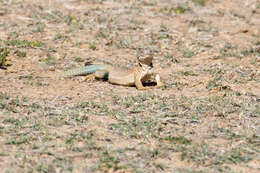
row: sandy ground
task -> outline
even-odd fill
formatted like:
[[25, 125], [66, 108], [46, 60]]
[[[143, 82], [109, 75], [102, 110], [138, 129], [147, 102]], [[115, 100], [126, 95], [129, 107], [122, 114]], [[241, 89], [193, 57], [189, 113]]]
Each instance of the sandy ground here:
[[[4, 69], [0, 69], [0, 164], [6, 172], [188, 172], [260, 172], [260, 158], [259, 154], [260, 98], [260, 0], [232, 0], [228, 1], [214, 0], [154, 0], [150, 1], [100, 0], [0, 0], [0, 56], [6, 49], [9, 53], [6, 58], [9, 65]], [[98, 80], [86, 81], [84, 76], [69, 78], [56, 78], [55, 75], [69, 69], [82, 66], [89, 61], [105, 61], [118, 66], [125, 66], [129, 68], [136, 66], [136, 57], [138, 49], [150, 48], [155, 52], [154, 63], [155, 69], [159, 72], [165, 85], [159, 89], [151, 89], [147, 91], [139, 91], [134, 87], [127, 87], [112, 85], [107, 82]]]

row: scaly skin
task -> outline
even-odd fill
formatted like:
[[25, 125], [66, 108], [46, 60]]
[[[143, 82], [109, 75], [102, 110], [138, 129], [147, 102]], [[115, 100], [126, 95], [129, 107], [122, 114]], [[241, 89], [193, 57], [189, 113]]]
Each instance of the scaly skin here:
[[70, 77], [82, 75], [86, 75], [89, 74], [94, 73], [98, 70], [101, 69], [99, 70], [104, 70], [105, 68], [105, 66], [103, 65], [88, 65], [90, 66], [86, 66], [73, 69], [66, 71], [61, 74], [60, 73], [60, 77]]
[[164, 84], [160, 81], [160, 77], [159, 74], [154, 72], [153, 66], [152, 63], [152, 58], [146, 58], [142, 59], [138, 59], [139, 63], [139, 66], [134, 68], [135, 69], [129, 69], [113, 67], [108, 65], [91, 65], [74, 69], [68, 71], [61, 75], [63, 77], [70, 77], [78, 75], [84, 75], [91, 74], [93, 73], [95, 77], [101, 79], [105, 79], [107, 78], [110, 83], [113, 84], [125, 86], [135, 86], [139, 90], [143, 90], [151, 88], [149, 87], [144, 87], [142, 83], [148, 80], [153, 76], [155, 76], [155, 78], [157, 85], [156, 87], [160, 87]]

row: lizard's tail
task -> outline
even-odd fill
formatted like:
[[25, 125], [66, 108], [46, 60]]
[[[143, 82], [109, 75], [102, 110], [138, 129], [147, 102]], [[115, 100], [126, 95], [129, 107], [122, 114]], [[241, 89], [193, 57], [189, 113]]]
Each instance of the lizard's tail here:
[[86, 66], [73, 69], [69, 70], [59, 74], [59, 77], [70, 77], [74, 76], [85, 75], [89, 74], [94, 73], [98, 70], [100, 69], [104, 69], [106, 68], [102, 65], [88, 65], [90, 66]]

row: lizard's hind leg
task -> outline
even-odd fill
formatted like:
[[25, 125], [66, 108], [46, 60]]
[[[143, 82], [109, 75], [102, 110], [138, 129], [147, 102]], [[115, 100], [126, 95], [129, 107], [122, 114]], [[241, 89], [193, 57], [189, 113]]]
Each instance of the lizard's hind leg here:
[[95, 75], [94, 74], [90, 74], [86, 76], [85, 81], [93, 81], [95, 79]]

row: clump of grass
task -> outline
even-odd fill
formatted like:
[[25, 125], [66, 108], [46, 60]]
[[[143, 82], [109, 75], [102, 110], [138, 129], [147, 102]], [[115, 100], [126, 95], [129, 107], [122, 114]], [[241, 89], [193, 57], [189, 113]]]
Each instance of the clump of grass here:
[[185, 76], [198, 76], [198, 74], [197, 74], [192, 71], [179, 71], [178, 73]]
[[72, 59], [76, 62], [84, 62], [84, 59], [80, 57], [75, 57]]
[[54, 37], [53, 39], [56, 41], [61, 41], [59, 42], [63, 43], [68, 40], [68, 37], [59, 33], [57, 33]]
[[186, 49], [184, 50], [183, 51], [183, 57], [188, 58], [190, 58], [196, 54], [192, 51], [187, 49]]
[[6, 142], [5, 144], [10, 145], [18, 145], [26, 143], [30, 142], [29, 141], [29, 139], [27, 137], [23, 136], [16, 138], [12, 138], [11, 140]]
[[160, 8], [159, 12], [165, 14], [169, 15], [174, 14], [174, 13], [178, 15], [181, 14], [185, 13], [186, 11], [191, 10], [186, 6], [180, 5], [176, 7], [166, 7]]
[[192, 143], [192, 140], [188, 139], [183, 136], [176, 137], [172, 136], [168, 136], [160, 139], [161, 140], [169, 141], [169, 142], [181, 144], [188, 145]]
[[90, 43], [89, 45], [89, 49], [93, 50], [97, 50], [97, 48], [95, 44], [94, 43]]
[[[238, 54], [237, 49], [237, 47], [236, 46], [229, 44], [231, 43], [227, 43], [219, 50], [220, 52], [222, 57], [234, 57], [239, 58], [241, 59], [242, 57]], [[246, 52], [242, 52], [243, 56]]]
[[179, 7], [174, 8], [174, 12], [177, 14], [181, 14], [186, 12], [184, 11], [187, 11], [187, 8], [182, 6], [177, 6]]
[[14, 53], [19, 57], [26, 57], [26, 52], [18, 50], [17, 49]]
[[74, 24], [78, 24], [80, 22], [79, 19], [78, 19], [75, 17], [70, 15], [66, 15], [68, 16], [65, 16], [63, 20], [64, 20], [64, 22], [68, 25]]
[[0, 68], [6, 68], [6, 66], [8, 66], [7, 56], [9, 55], [9, 50], [8, 50], [4, 48], [0, 48]]
[[57, 59], [53, 57], [49, 54], [48, 54], [46, 58], [43, 58], [38, 61], [43, 62], [47, 64], [48, 65], [55, 65], [57, 61]]
[[206, 4], [205, 0], [192, 0], [193, 3], [197, 5], [203, 6], [207, 5]]
[[44, 46], [44, 44], [42, 42], [38, 41], [21, 40], [20, 40], [6, 40], [5, 43], [7, 46], [23, 47], [35, 48], [39, 48]]

